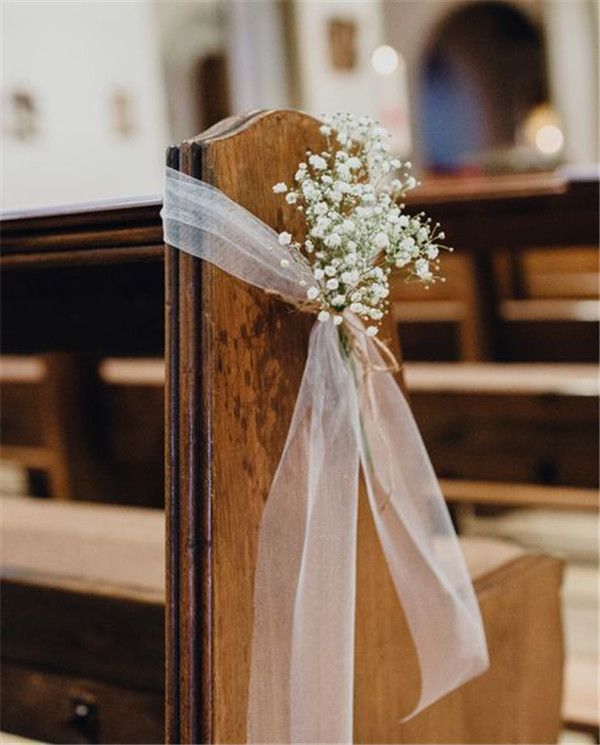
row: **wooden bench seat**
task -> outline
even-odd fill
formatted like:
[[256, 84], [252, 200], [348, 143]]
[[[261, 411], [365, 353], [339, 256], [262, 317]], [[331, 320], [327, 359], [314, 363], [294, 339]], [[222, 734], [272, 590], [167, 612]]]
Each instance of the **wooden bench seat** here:
[[157, 510], [14, 497], [2, 499], [2, 724], [6, 731], [49, 742], [158, 743], [163, 741], [164, 715], [164, 512]]
[[550, 396], [555, 395], [598, 397], [600, 390], [597, 365], [590, 364], [530, 363], [467, 363], [407, 362], [404, 366], [405, 379], [409, 390], [422, 392], [483, 393]]
[[[51, 731], [57, 742], [95, 727], [102, 729], [102, 742], [159, 742], [161, 736], [163, 655], [162, 622], [164, 595], [164, 517], [162, 511], [76, 503], [59, 503], [27, 498], [6, 498], [3, 503], [3, 728], [41, 739]], [[475, 537], [462, 540], [464, 553], [481, 603], [495, 667], [481, 679], [467, 686], [467, 696], [480, 696], [479, 690], [493, 690], [503, 680], [517, 685], [510, 698], [518, 694], [536, 698], [528, 678], [502, 661], [508, 644], [525, 644], [528, 614], [518, 604], [540, 582], [535, 594], [550, 612], [546, 634], [560, 634], [552, 608], [553, 588], [559, 580], [559, 562], [528, 553], [510, 543]], [[449, 716], [463, 694], [458, 692], [396, 731], [408, 739], [423, 731], [439, 731], [440, 719]], [[126, 741], [119, 720], [124, 702], [141, 708], [142, 715], [135, 718], [141, 730], [129, 731]], [[474, 742], [470, 724], [454, 722], [448, 730], [448, 742]], [[94, 721], [78, 720], [71, 709], [82, 702], [94, 712]], [[548, 641], [543, 635], [533, 646], [521, 649], [522, 665]], [[545, 730], [549, 732], [558, 725], [550, 721]], [[373, 734], [381, 724], [375, 716]], [[389, 712], [379, 712], [377, 716], [389, 717]], [[36, 710], [45, 712], [43, 722]]]
[[[91, 504], [82, 502], [69, 503], [23, 497], [4, 497], [2, 503], [2, 579], [29, 581], [45, 585], [58, 583], [66, 585], [96, 587], [98, 592], [131, 595], [164, 602], [165, 573], [164, 568], [164, 512], [160, 510]], [[461, 542], [471, 576], [477, 579], [524, 555], [524, 551], [512, 543], [475, 537], [462, 537]]]
[[492, 503], [542, 503], [547, 489], [548, 503], [595, 508], [598, 476], [596, 465], [598, 444], [597, 422], [599, 399], [598, 366], [589, 364], [499, 363], [425, 363], [409, 362], [404, 365], [405, 378], [414, 413], [438, 476], [446, 483], [446, 497], [463, 501], [488, 501]]

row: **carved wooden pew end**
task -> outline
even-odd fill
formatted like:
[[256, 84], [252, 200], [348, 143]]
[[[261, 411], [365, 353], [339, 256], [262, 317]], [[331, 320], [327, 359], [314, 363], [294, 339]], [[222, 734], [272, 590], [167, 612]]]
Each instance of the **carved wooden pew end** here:
[[[167, 483], [168, 568], [167, 579], [167, 737], [169, 742], [245, 742], [252, 620], [253, 583], [258, 525], [290, 420], [304, 364], [311, 319], [213, 267], [169, 247], [166, 252], [168, 355], [167, 395], [168, 462]], [[407, 630], [367, 508], [360, 499], [354, 722], [354, 742], [402, 743], [530, 743], [555, 741], [559, 731], [562, 649], [559, 606], [560, 562], [546, 557], [516, 555], [495, 543], [465, 544], [468, 559], [476, 568], [476, 587], [486, 625], [492, 661], [489, 672], [451, 694], [406, 724], [399, 723], [418, 695], [419, 680]], [[277, 230], [298, 231], [298, 213], [283, 207], [270, 188], [278, 181], [291, 182], [297, 163], [321, 142], [317, 121], [297, 112], [269, 112], [226, 120], [205, 134], [168, 151], [168, 165], [214, 185]]]

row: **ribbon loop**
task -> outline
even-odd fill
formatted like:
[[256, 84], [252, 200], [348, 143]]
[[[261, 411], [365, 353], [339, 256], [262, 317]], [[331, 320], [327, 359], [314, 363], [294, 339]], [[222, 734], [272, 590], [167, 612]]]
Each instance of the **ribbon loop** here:
[[[351, 348], [346, 350], [333, 323], [316, 324], [311, 333], [308, 357], [288, 435], [262, 517], [255, 578], [254, 621], [247, 738], [249, 743], [352, 743], [358, 470], [362, 465], [374, 521], [391, 576], [404, 611], [420, 663], [422, 691], [412, 716], [488, 667], [486, 642], [477, 601], [441, 491], [410, 409], [376, 343], [364, 333], [354, 333]], [[297, 303], [305, 294], [300, 282], [311, 279], [307, 268], [291, 261], [285, 269], [280, 260], [290, 256], [274, 231], [215, 188], [168, 168], [163, 215], [165, 242], [212, 263], [247, 282]], [[347, 313], [345, 322], [355, 331], [363, 328], [357, 318]], [[379, 374], [360, 374], [361, 365]]]

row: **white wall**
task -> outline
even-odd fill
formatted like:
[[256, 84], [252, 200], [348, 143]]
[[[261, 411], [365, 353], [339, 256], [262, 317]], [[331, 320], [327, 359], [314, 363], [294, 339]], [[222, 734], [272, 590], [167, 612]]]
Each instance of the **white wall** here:
[[[371, 65], [371, 56], [374, 49], [382, 43], [381, 6], [378, 0], [297, 0], [295, 6], [298, 49], [302, 52], [299, 57], [302, 103], [307, 112], [315, 115], [348, 112], [377, 115], [378, 105], [378, 78]], [[328, 23], [332, 18], [341, 18], [355, 21], [357, 28], [357, 67], [351, 71], [331, 69], [329, 59]]]
[[565, 131], [565, 151], [568, 162], [575, 163], [594, 162], [598, 160], [598, 29], [597, 4], [592, 0], [569, 0], [569, 2], [545, 2], [543, 6], [548, 44], [551, 51], [549, 58], [549, 69], [552, 95]]
[[[39, 109], [39, 135], [29, 143], [20, 141], [3, 131], [2, 206], [6, 208], [64, 202], [83, 201], [120, 195], [157, 192], [161, 190], [165, 146], [168, 142], [162, 75], [152, 7], [149, 2], [2, 2], [2, 92], [7, 97], [16, 89], [31, 92]], [[127, 137], [120, 136], [111, 125], [109, 98], [116, 88], [132, 92], [134, 104], [135, 133]]]
[[231, 0], [228, 4], [228, 58], [231, 83], [232, 111], [236, 113], [257, 109], [289, 108], [289, 96], [287, 78], [287, 64], [283, 23], [283, 16], [276, 0]]
[[199, 1], [181, 0], [164, 2], [160, 1], [152, 3], [160, 41], [162, 62], [165, 71], [166, 93], [168, 107], [171, 139], [175, 143], [199, 134], [198, 87], [198, 64], [200, 59], [206, 55], [225, 51], [226, 45], [226, 27], [225, 16], [228, 4], [221, 0], [205, 0]]

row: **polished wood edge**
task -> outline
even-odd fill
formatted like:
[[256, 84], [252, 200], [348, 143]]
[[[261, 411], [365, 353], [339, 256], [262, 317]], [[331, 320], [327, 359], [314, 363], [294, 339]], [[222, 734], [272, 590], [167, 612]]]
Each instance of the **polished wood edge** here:
[[162, 200], [162, 194], [151, 194], [147, 195], [136, 195], [102, 199], [84, 202], [50, 204], [27, 208], [5, 209], [0, 210], [0, 221], [4, 224], [15, 221], [20, 221], [37, 218], [49, 218], [75, 214], [90, 215], [97, 212], [105, 212], [152, 207], [159, 207]]
[[496, 592], [503, 584], [512, 582], [514, 577], [522, 577], [525, 573], [535, 571], [543, 567], [551, 567], [562, 577], [565, 562], [559, 558], [541, 554], [529, 553], [522, 556], [517, 557], [475, 579], [473, 584], [480, 601], [487, 593]]
[[1, 568], [0, 577], [0, 586], [27, 586], [43, 588], [51, 592], [65, 592], [86, 596], [93, 595], [99, 598], [118, 599], [124, 602], [129, 603], [163, 607], [165, 601], [164, 594], [161, 592], [134, 586], [115, 585], [110, 583], [71, 577], [52, 573], [44, 574], [31, 570], [14, 569], [9, 566]]
[[[168, 587], [167, 636], [167, 741], [180, 743], [213, 742], [212, 706], [213, 686], [212, 660], [211, 509], [211, 482], [207, 459], [210, 449], [211, 380], [206, 378], [203, 367], [210, 352], [202, 312], [209, 289], [210, 272], [203, 272], [202, 261], [167, 248], [167, 256], [174, 255], [166, 263], [169, 350], [172, 357], [169, 361], [167, 391], [167, 470], [167, 535]], [[205, 166], [205, 153], [212, 143], [224, 137], [234, 136], [257, 121], [276, 112], [261, 112], [230, 118], [197, 137], [182, 143], [175, 159], [174, 150], [170, 151], [171, 165], [199, 179], [212, 180]]]
[[68, 251], [17, 253], [0, 256], [0, 268], [6, 269], [13, 268], [22, 268], [31, 266], [44, 267], [70, 265], [108, 264], [115, 263], [149, 261], [162, 261], [164, 257], [164, 244], [144, 247], [130, 246], [89, 249], [80, 249]]
[[[179, 743], [180, 724], [179, 719], [179, 574], [178, 570], [179, 550], [179, 486], [177, 478], [179, 471], [179, 443], [177, 422], [179, 418], [179, 345], [178, 339], [179, 319], [178, 315], [179, 291], [178, 281], [179, 253], [177, 249], [165, 246], [165, 347], [166, 355], [165, 378], [165, 490], [166, 536], [165, 558], [166, 566], [165, 647], [165, 743]], [[166, 155], [166, 165], [179, 169], [179, 147], [170, 147]]]
[[512, 507], [521, 507], [545, 509], [551, 508], [555, 509], [582, 510], [596, 512], [600, 509], [598, 490], [589, 488], [498, 482], [440, 479], [440, 486], [447, 501], [452, 503], [485, 504]]

